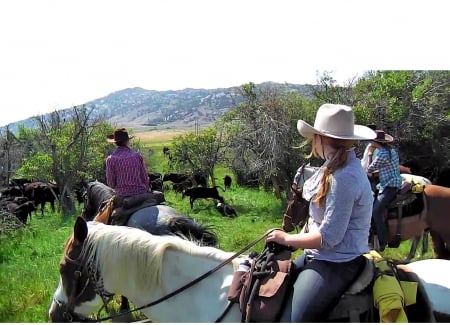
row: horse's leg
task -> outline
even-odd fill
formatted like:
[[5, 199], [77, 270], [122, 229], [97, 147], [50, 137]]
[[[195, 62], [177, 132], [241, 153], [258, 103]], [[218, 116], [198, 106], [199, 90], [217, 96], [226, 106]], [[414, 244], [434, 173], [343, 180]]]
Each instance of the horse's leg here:
[[425, 230], [423, 233], [422, 238], [422, 256], [428, 251], [429, 237], [429, 230]]
[[450, 260], [450, 251], [446, 247], [446, 243], [444, 239], [438, 232], [431, 230], [430, 231], [431, 238], [432, 240], [432, 244], [435, 256], [435, 258], [441, 259], [445, 259]]

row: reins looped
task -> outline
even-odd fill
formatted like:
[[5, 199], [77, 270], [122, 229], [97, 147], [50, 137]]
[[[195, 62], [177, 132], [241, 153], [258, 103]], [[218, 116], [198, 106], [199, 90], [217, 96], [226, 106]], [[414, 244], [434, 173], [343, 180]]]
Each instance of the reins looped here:
[[[218, 270], [229, 263], [234, 259], [246, 251], [250, 248], [254, 246], [263, 239], [267, 237], [271, 232], [275, 230], [279, 230], [279, 228], [275, 228], [269, 230], [261, 236], [248, 244], [243, 248], [239, 251], [212, 269], [195, 279], [183, 286], [164, 296], [145, 305], [126, 311], [120, 313], [114, 316], [110, 316], [102, 318], [96, 320], [97, 322], [101, 322], [107, 320], [120, 316], [144, 309], [158, 304], [193, 286]], [[228, 304], [224, 313], [220, 316], [216, 322], [223, 318], [226, 311], [230, 310], [231, 304]]]

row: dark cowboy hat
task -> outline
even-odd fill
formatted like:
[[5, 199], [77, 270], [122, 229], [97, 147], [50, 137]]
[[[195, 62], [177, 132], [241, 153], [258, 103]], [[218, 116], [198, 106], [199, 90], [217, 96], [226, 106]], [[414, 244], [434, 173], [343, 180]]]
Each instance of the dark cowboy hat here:
[[371, 140], [374, 141], [381, 143], [388, 143], [393, 142], [394, 139], [393, 138], [391, 135], [387, 134], [382, 130], [375, 130], [376, 134], [376, 138]]
[[113, 143], [124, 142], [134, 138], [134, 136], [130, 137], [129, 136], [127, 130], [124, 128], [119, 128], [115, 130], [113, 135], [108, 135], [106, 140], [108, 141], [106, 142]]

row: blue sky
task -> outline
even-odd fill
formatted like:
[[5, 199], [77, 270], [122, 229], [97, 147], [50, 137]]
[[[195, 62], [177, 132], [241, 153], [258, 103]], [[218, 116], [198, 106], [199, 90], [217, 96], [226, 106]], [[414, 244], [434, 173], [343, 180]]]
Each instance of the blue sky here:
[[343, 82], [369, 69], [449, 69], [450, 65], [447, 33], [450, 29], [445, 1], [430, 0], [426, 1], [302, 0], [96, 0], [15, 0], [0, 2], [0, 126], [36, 115], [81, 104], [124, 88], [135, 87], [157, 90], [229, 87], [252, 81], [257, 83], [267, 81], [298, 83], [315, 83], [318, 72], [331, 71], [336, 79]]

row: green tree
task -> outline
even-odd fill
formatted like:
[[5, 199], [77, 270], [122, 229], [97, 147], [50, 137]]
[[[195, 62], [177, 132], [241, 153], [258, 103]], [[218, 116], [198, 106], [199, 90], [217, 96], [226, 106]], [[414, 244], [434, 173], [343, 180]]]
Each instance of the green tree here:
[[356, 101], [356, 107], [359, 111], [363, 111], [368, 121], [374, 123], [380, 128], [393, 135], [397, 142], [403, 160], [417, 160], [422, 165], [421, 169], [433, 169], [435, 173], [443, 168], [448, 167], [450, 143], [449, 139], [450, 77], [450, 71], [411, 71], [374, 71], [360, 79], [354, 90]]
[[281, 191], [287, 189], [293, 177], [293, 173], [304, 160], [301, 150], [292, 149], [301, 142], [296, 126], [298, 119], [311, 113], [311, 107], [305, 99], [297, 93], [291, 92], [285, 92], [283, 88], [269, 87], [257, 87], [252, 83], [240, 86], [243, 102], [225, 115], [222, 119], [226, 133], [229, 163], [236, 176], [238, 183], [242, 184], [251, 179], [256, 179], [259, 184], [264, 184], [267, 190], [271, 182], [277, 196], [281, 198]]
[[20, 166], [23, 157], [29, 146], [16, 137], [16, 136], [10, 129], [8, 125], [4, 130], [0, 130], [0, 175], [1, 185], [8, 186], [9, 182], [14, 176], [15, 172]]
[[355, 100], [353, 89], [355, 85], [359, 79], [355, 76], [346, 81], [341, 85], [339, 85], [332, 75], [332, 71], [325, 71], [318, 76], [317, 84], [312, 87], [315, 100], [320, 107], [320, 104], [327, 103], [342, 104], [347, 105], [353, 107], [355, 104], [356, 98]]
[[217, 185], [215, 182], [214, 169], [217, 163], [223, 160], [223, 150], [224, 146], [222, 132], [219, 132], [215, 127], [208, 127], [197, 134], [193, 132], [189, 132], [181, 136], [176, 136], [172, 142], [172, 159], [171, 163], [174, 168], [180, 171], [185, 171], [189, 170], [193, 173], [203, 173], [209, 177], [213, 186]]
[[104, 175], [104, 158], [108, 148], [105, 139], [106, 135], [112, 133], [112, 127], [99, 119], [93, 119], [91, 115], [93, 110], [82, 106], [74, 107], [69, 114], [62, 111], [56, 111], [45, 116], [35, 117], [39, 127], [33, 130], [21, 129], [18, 137], [32, 148], [25, 157], [21, 167], [17, 173], [24, 176], [49, 182], [53, 181], [58, 185], [60, 192], [59, 202], [64, 216], [72, 215], [75, 211], [72, 194], [74, 187], [79, 181], [94, 178], [98, 175]]

